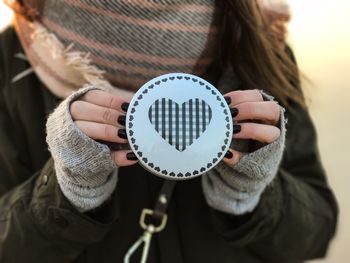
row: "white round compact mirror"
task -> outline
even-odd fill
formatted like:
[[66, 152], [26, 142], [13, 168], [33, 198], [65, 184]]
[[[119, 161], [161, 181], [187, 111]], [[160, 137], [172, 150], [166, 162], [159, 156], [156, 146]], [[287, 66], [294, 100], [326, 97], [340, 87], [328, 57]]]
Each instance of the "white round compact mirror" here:
[[170, 180], [183, 180], [197, 177], [211, 169], [220, 162], [229, 148], [232, 138], [232, 120], [229, 107], [220, 92], [212, 85], [203, 79], [193, 75], [180, 73], [173, 73], [160, 76], [151, 80], [142, 86], [134, 96], [130, 104], [126, 117], [126, 126], [129, 143], [132, 150], [138, 158], [141, 165], [154, 174]]

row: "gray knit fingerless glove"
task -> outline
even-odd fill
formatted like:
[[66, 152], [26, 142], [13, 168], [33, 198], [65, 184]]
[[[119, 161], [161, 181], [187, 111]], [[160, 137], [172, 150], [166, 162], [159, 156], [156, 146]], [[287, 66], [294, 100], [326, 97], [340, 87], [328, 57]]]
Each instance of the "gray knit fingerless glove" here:
[[[239, 162], [235, 166], [230, 166], [223, 162], [219, 164], [207, 173], [202, 176], [202, 186], [207, 203], [213, 208], [231, 214], [238, 215], [253, 211], [258, 204], [262, 193], [275, 177], [277, 173], [282, 157], [284, 149], [286, 132], [285, 124], [284, 109], [281, 108], [280, 128], [281, 132], [280, 137], [275, 141], [249, 154], [243, 156]], [[264, 98], [271, 101], [273, 98], [263, 93]]]
[[88, 86], [71, 95], [62, 102], [49, 117], [46, 124], [47, 134], [47, 141], [55, 166], [58, 183], [63, 193], [67, 198], [79, 211], [84, 212], [98, 207], [110, 197], [116, 186], [117, 182], [117, 168], [111, 157], [111, 152], [107, 146], [99, 143], [90, 138], [79, 130], [73, 121], [70, 112], [70, 106], [72, 102], [85, 93], [96, 88]]

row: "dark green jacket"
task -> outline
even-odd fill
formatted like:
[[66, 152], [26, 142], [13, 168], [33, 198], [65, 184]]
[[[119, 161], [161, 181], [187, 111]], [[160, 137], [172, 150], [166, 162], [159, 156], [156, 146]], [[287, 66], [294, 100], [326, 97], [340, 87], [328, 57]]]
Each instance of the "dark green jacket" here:
[[[38, 80], [34, 74], [24, 78], [17, 82], [11, 83], [12, 78], [29, 67], [27, 62], [14, 57], [17, 52], [23, 52], [13, 29], [8, 29], [0, 37], [0, 211], [0, 262], [48, 262], [52, 263], [83, 262], [121, 262], [126, 251], [142, 232], [137, 222], [142, 208], [152, 207], [160, 187], [162, 180], [148, 173], [138, 165], [120, 169], [119, 180], [117, 189], [109, 202], [94, 212], [83, 214], [74, 209], [62, 194], [57, 183], [53, 163], [45, 142], [45, 124], [48, 113], [52, 111], [59, 102]], [[286, 150], [282, 164], [272, 185], [266, 189], [258, 206], [253, 213], [242, 216], [234, 216], [215, 211], [207, 205], [202, 192], [200, 178], [178, 183], [169, 210], [169, 221], [166, 229], [154, 238], [148, 263], [216, 262], [225, 263], [243, 262], [247, 263], [266, 262], [301, 262], [306, 259], [324, 256], [330, 241], [334, 235], [337, 221], [337, 204], [326, 180], [324, 171], [321, 165], [316, 143], [316, 134], [308, 113], [304, 110], [296, 106], [296, 115], [289, 115]]]

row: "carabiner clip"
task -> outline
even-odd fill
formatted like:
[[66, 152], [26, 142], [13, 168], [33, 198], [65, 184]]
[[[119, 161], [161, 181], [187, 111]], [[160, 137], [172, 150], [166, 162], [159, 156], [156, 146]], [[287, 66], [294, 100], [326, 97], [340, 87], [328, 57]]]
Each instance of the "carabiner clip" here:
[[150, 246], [153, 233], [149, 232], [151, 231], [146, 230], [143, 234], [130, 248], [126, 254], [124, 258], [124, 263], [129, 263], [131, 257], [140, 246], [144, 243], [143, 251], [142, 254], [141, 263], [146, 263], [148, 257], [149, 251]]
[[161, 231], [165, 228], [167, 221], [167, 215], [165, 214], [162, 219], [161, 224], [157, 227], [151, 224], [147, 225], [146, 222], [146, 216], [148, 215], [152, 215], [154, 214], [153, 210], [147, 209], [143, 209], [140, 219], [140, 226], [145, 230], [144, 232], [139, 238], [130, 248], [127, 252], [124, 258], [124, 263], [129, 263], [131, 257], [139, 247], [143, 244], [144, 244], [141, 261], [141, 263], [146, 263], [148, 256], [152, 238], [153, 234]]

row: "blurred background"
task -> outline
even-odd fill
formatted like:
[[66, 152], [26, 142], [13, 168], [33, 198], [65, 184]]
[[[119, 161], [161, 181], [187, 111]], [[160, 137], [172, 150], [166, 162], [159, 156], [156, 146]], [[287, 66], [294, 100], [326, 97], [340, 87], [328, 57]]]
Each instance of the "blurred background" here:
[[[350, 37], [350, 0], [289, 0], [291, 17], [291, 21], [288, 26], [289, 30], [288, 42], [294, 50], [299, 66], [303, 72], [312, 82], [304, 82], [304, 89], [309, 101], [309, 106], [319, 134], [319, 144], [323, 161], [329, 177], [330, 183], [334, 189], [340, 205], [340, 222], [337, 236], [326, 259], [312, 262], [327, 262], [338, 263], [349, 262], [350, 254], [349, 244], [350, 240], [350, 186], [349, 159], [350, 155], [347, 151], [350, 147]], [[4, 29], [11, 21], [13, 13], [0, 1], [0, 31]]]
[[346, 0], [290, 0], [292, 17], [289, 27], [289, 42], [295, 52], [300, 68], [313, 83], [304, 85], [307, 96], [310, 100], [309, 106], [318, 131], [322, 159], [328, 174], [329, 181], [334, 190], [340, 204], [340, 219], [337, 237], [333, 243], [326, 260], [321, 260], [316, 262], [349, 262], [350, 258], [350, 192], [349, 153], [347, 152], [350, 147], [350, 32], [350, 1]]

